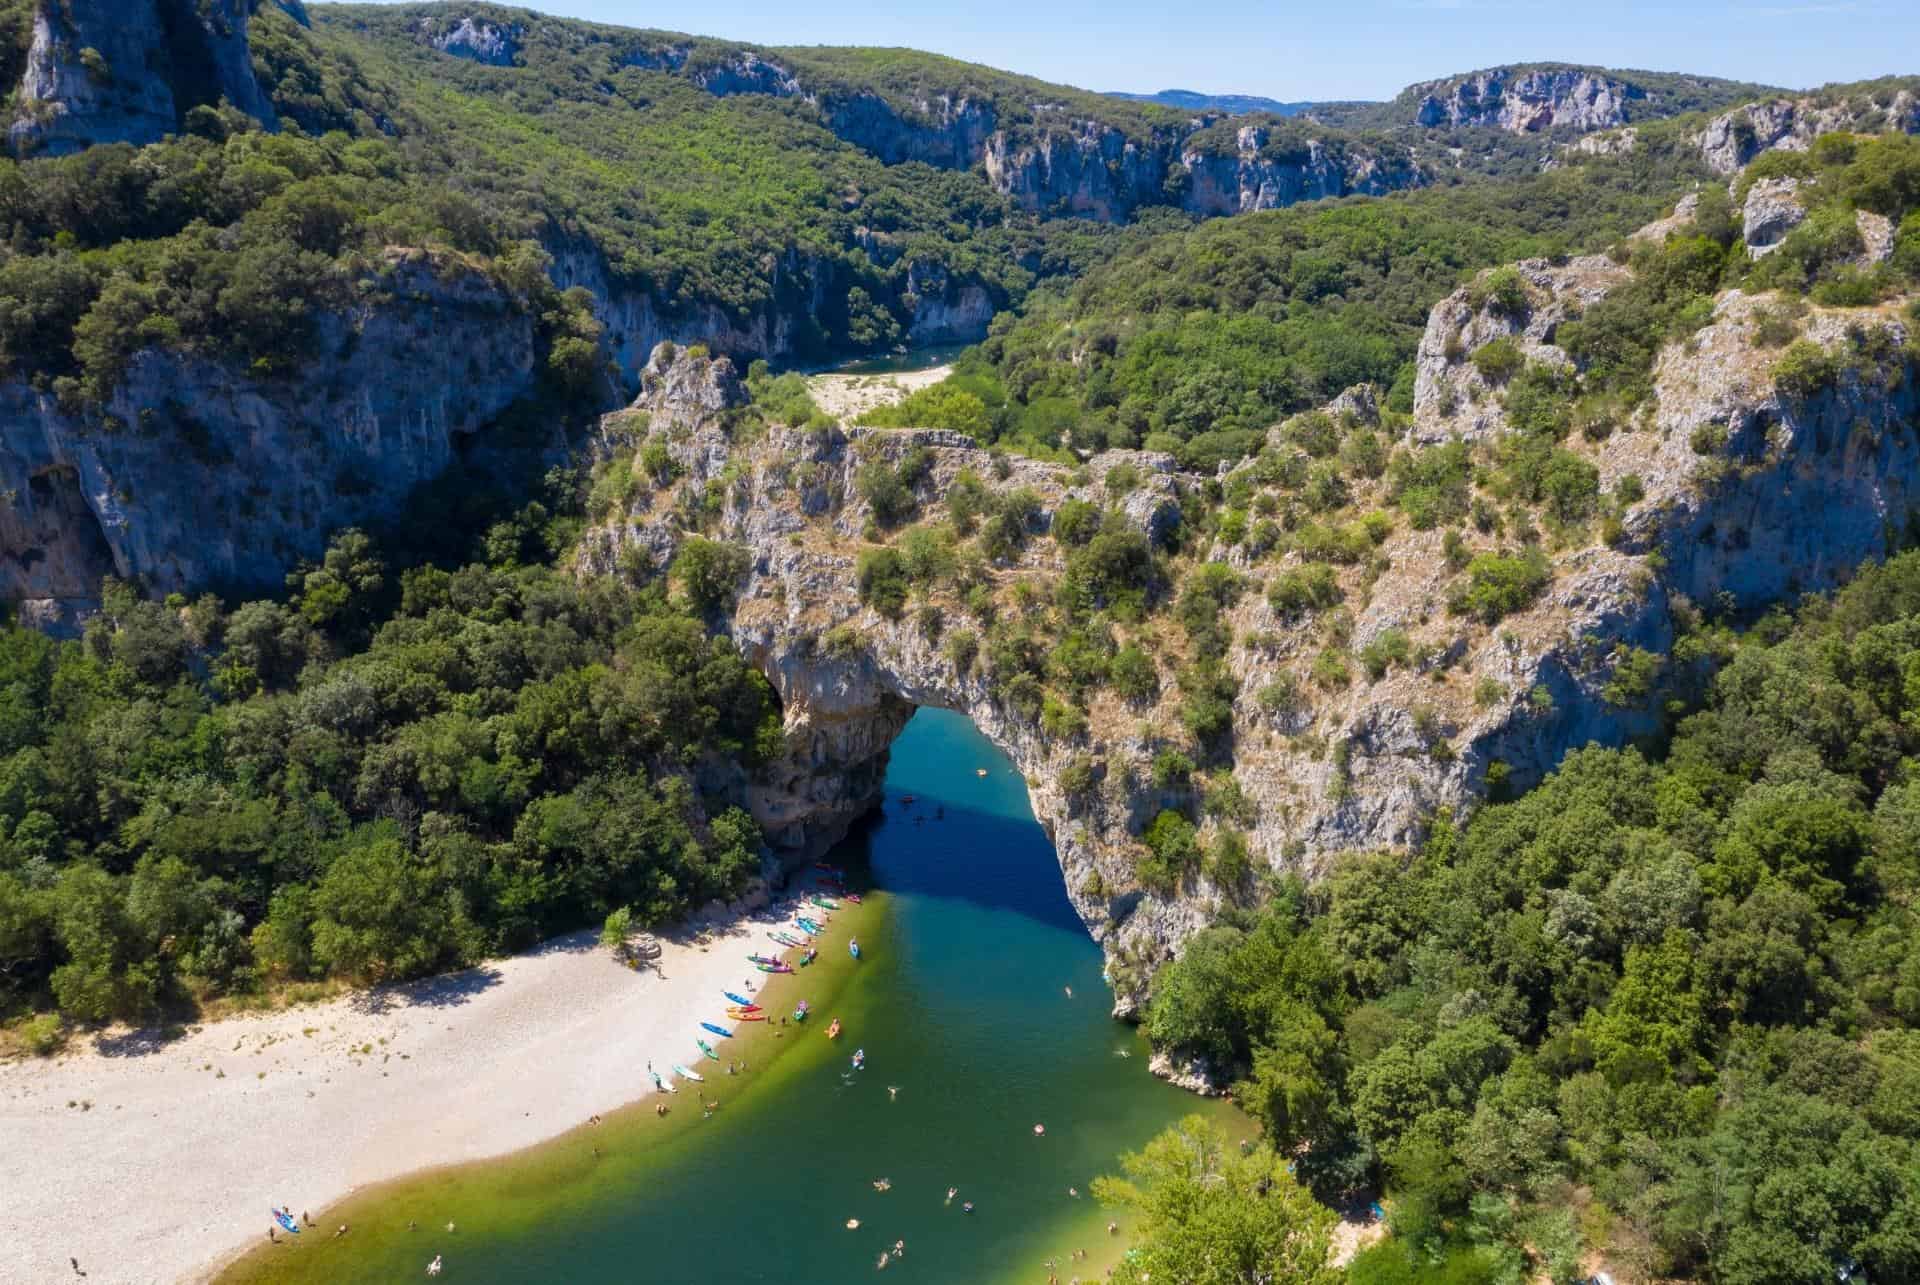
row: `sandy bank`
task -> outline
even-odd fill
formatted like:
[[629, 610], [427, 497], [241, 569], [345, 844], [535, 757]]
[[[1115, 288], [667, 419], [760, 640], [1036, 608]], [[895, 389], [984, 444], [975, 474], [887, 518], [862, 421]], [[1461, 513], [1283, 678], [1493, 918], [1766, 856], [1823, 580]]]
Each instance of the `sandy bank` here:
[[953, 373], [950, 363], [919, 370], [881, 374], [853, 374], [831, 373], [816, 375], [808, 379], [809, 391], [817, 405], [828, 415], [850, 426], [863, 412], [877, 406], [897, 403], [911, 393], [940, 382]]
[[644, 1067], [695, 1062], [695, 1024], [721, 1010], [720, 992], [762, 982], [744, 958], [786, 914], [790, 901], [712, 932], [705, 949], [688, 938], [665, 941], [659, 971], [634, 972], [614, 962], [588, 932], [559, 939], [529, 953], [458, 974], [284, 1011], [212, 1022], [164, 1045], [138, 1033], [105, 1036], [57, 1060], [0, 1064], [0, 1282], [72, 1281], [71, 1256], [93, 1285], [201, 1279], [244, 1244], [265, 1236], [271, 1204], [316, 1211], [359, 1187], [434, 1165], [494, 1156], [536, 1143], [652, 1092]]

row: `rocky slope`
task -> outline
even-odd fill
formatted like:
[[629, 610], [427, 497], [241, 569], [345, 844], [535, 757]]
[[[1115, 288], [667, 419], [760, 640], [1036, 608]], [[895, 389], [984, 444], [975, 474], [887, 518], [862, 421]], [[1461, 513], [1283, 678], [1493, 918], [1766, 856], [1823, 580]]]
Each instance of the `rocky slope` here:
[[1904, 87], [1883, 93], [1831, 94], [1776, 98], [1746, 105], [1714, 117], [1694, 139], [1704, 160], [1715, 174], [1733, 175], [1756, 157], [1768, 150], [1804, 151], [1819, 135], [1839, 131], [1920, 133], [1920, 92], [1914, 87]]
[[394, 254], [379, 287], [359, 308], [320, 320], [313, 359], [298, 378], [277, 382], [192, 356], [150, 350], [135, 356], [126, 378], [104, 406], [76, 410], [20, 380], [0, 385], [0, 488], [11, 502], [0, 508], [0, 596], [36, 619], [60, 620], [96, 600], [103, 573], [133, 579], [157, 593], [213, 586], [271, 588], [297, 560], [319, 554], [330, 530], [398, 513], [415, 487], [440, 475], [463, 439], [491, 421], [534, 384], [534, 322], [525, 310], [485, 278], [421, 256]]
[[37, 0], [22, 78], [11, 90], [11, 118], [6, 123], [8, 147], [16, 154], [67, 154], [101, 142], [148, 143], [176, 130], [188, 109], [225, 100], [271, 127], [276, 122], [272, 107], [256, 83], [247, 44], [248, 21], [259, 0]]
[[[1710, 326], [1659, 358], [1655, 398], [1634, 424], [1597, 444], [1576, 441], [1611, 491], [1631, 474], [1639, 485], [1612, 546], [1573, 537], [1550, 555], [1551, 583], [1530, 606], [1491, 626], [1453, 613], [1441, 532], [1392, 527], [1365, 565], [1341, 572], [1350, 651], [1400, 630], [1412, 659], [1326, 687], [1308, 677], [1327, 640], [1325, 619], [1281, 614], [1251, 590], [1230, 609], [1235, 699], [1230, 761], [1222, 765], [1251, 805], [1244, 829], [1257, 867], [1321, 875], [1341, 852], [1413, 843], [1440, 809], [1466, 810], [1485, 792], [1490, 769], [1516, 789], [1540, 777], [1577, 745], [1622, 743], [1659, 727], [1660, 682], [1634, 686], [1621, 677], [1636, 653], [1670, 649], [1682, 599], [1752, 608], [1832, 583], [1860, 560], [1880, 555], [1920, 501], [1920, 403], [1910, 362], [1910, 321], [1894, 307], [1810, 311], [1801, 333], [1834, 353], [1841, 373], [1824, 389], [1789, 396], [1772, 379], [1777, 352], [1757, 345], [1755, 298], [1723, 295]], [[1026, 774], [1035, 814], [1054, 841], [1075, 907], [1106, 948], [1125, 1012], [1142, 999], [1151, 969], [1235, 893], [1194, 874], [1174, 889], [1148, 887], [1139, 875], [1142, 830], [1162, 808], [1191, 803], [1185, 786], [1153, 784], [1154, 756], [1185, 743], [1173, 673], [1184, 644], [1168, 619], [1118, 628], [1162, 661], [1162, 695], [1138, 705], [1101, 690], [1088, 699], [1085, 728], [1048, 731], [974, 661], [956, 661], [952, 632], [994, 629], [955, 593], [926, 591], [943, 624], [912, 610], [892, 620], [861, 604], [852, 569], [874, 531], [855, 479], [862, 464], [924, 450], [932, 463], [917, 492], [922, 518], [936, 520], [963, 470], [1002, 493], [1024, 487], [1039, 501], [1026, 551], [990, 569], [1000, 615], [1030, 619], [1063, 567], [1063, 550], [1043, 535], [1067, 499], [1087, 499], [1161, 539], [1200, 499], [1210, 479], [1178, 473], [1168, 457], [1115, 452], [1073, 470], [1014, 458], [997, 478], [991, 456], [944, 431], [782, 430], [734, 437], [714, 407], [738, 402], [729, 370], [704, 358], [660, 354], [638, 405], [648, 417], [613, 416], [604, 429], [610, 442], [649, 436], [669, 450], [680, 476], [601, 521], [582, 548], [583, 574], [666, 566], [695, 513], [706, 536], [743, 545], [751, 562], [723, 626], [770, 676], [784, 702], [794, 757], [752, 788], [754, 807], [780, 842], [807, 852], [832, 839], [877, 791], [887, 745], [912, 705], [931, 704], [968, 714]], [[1552, 325], [1629, 278], [1605, 260], [1523, 264], [1533, 300], [1522, 316], [1493, 315], [1464, 290], [1435, 309], [1422, 353], [1415, 444], [1459, 437], [1484, 457], [1503, 425], [1495, 391], [1477, 386], [1461, 338], [1515, 334], [1536, 360], [1553, 361]], [[1298, 553], [1264, 565], [1241, 546], [1200, 551], [1259, 582], [1298, 564]], [[1372, 397], [1359, 389], [1333, 411], [1365, 421]], [[1287, 703], [1260, 699], [1276, 686], [1295, 693]], [[1122, 462], [1140, 481], [1106, 481]], [[1474, 552], [1496, 547], [1468, 529]]]
[[1647, 97], [1646, 90], [1635, 84], [1590, 70], [1575, 68], [1494, 69], [1414, 86], [1401, 96], [1415, 98], [1414, 123], [1425, 128], [1493, 127], [1513, 134], [1559, 129], [1587, 132], [1620, 127], [1630, 119], [1632, 104]]
[[[918, 162], [946, 169], [981, 170], [995, 189], [1030, 211], [1123, 222], [1141, 207], [1172, 204], [1202, 216], [1270, 208], [1322, 197], [1395, 190], [1425, 181], [1405, 149], [1386, 143], [1362, 144], [1331, 129], [1312, 126], [1310, 143], [1282, 148], [1272, 146], [1273, 125], [1217, 131], [1225, 111], [1122, 107], [1096, 96], [940, 58], [895, 81], [880, 71], [862, 80], [831, 61], [832, 51], [770, 50], [660, 32], [622, 34], [618, 64], [682, 77], [717, 97], [760, 95], [803, 102], [835, 136], [888, 164]], [[447, 55], [509, 69], [533, 58], [529, 27], [489, 8], [441, 7], [412, 21], [413, 41]]]

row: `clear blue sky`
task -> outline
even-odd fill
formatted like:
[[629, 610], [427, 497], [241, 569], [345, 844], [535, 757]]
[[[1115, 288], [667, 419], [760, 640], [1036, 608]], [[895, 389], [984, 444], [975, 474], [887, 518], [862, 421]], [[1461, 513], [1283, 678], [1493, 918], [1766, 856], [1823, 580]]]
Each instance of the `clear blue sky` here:
[[1795, 87], [1920, 71], [1920, 4], [1913, 0], [1731, 0], [1727, 2], [1620, 0], [1217, 0], [1183, 3], [1141, 0], [750, 0], [708, 5], [646, 3], [642, 0], [538, 0], [528, 6], [556, 14], [773, 44], [905, 45], [1096, 90], [1186, 89], [1260, 94], [1284, 100], [1389, 97], [1407, 83], [1507, 61], [1555, 60], [1660, 70], [1682, 70]]

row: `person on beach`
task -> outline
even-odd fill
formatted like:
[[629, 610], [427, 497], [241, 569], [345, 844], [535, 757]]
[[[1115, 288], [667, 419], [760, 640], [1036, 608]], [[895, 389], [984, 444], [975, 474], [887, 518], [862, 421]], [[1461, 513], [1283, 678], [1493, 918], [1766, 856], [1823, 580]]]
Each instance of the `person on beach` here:
[[277, 1243], [277, 1237], [274, 1225], [270, 1224], [269, 1229], [269, 1237], [270, 1243]]
[[315, 1225], [311, 1217], [310, 1212], [303, 1210], [302, 1219], [304, 1225], [310, 1228]]
[[70, 1256], [70, 1264], [75, 1275], [85, 1277], [86, 1273], [81, 1270], [77, 1261], [77, 1257]]

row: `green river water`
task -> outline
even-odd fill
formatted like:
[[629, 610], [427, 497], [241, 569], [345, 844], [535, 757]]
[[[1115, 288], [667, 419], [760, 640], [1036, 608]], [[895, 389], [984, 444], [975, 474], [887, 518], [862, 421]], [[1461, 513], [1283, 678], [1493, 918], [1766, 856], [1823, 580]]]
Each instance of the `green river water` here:
[[[1146, 1047], [1133, 1030], [1110, 1018], [1100, 956], [1067, 901], [1054, 853], [1029, 810], [1021, 780], [963, 717], [923, 709], [894, 745], [884, 811], [828, 857], [878, 891], [832, 924], [827, 958], [770, 994], [828, 996], [814, 1013], [840, 1016], [847, 1035], [833, 1044], [811, 1030], [743, 1082], [715, 1072], [707, 1084], [729, 1102], [710, 1121], [679, 1093], [673, 1124], [662, 1127], [645, 1107], [521, 1157], [415, 1177], [349, 1202], [353, 1239], [253, 1256], [233, 1279], [367, 1281], [418, 1279], [426, 1260], [446, 1256], [442, 1281], [779, 1282], [798, 1285], [874, 1277], [877, 1257], [898, 1238], [907, 1255], [886, 1268], [882, 1281], [982, 1284], [1046, 1279], [1045, 1259], [1059, 1258], [1061, 1280], [1098, 1278], [1120, 1243], [1087, 1192], [1118, 1156], [1195, 1109], [1217, 1111], [1146, 1073]], [[760, 1059], [777, 1047], [766, 1031], [727, 1050]], [[844, 930], [858, 931], [865, 959], [846, 960]], [[404, 1229], [458, 1222], [457, 1236]], [[867, 1070], [853, 1073], [847, 1054], [863, 1046]], [[1069, 1262], [1071, 1249], [1092, 1250], [1092, 1263]]]

